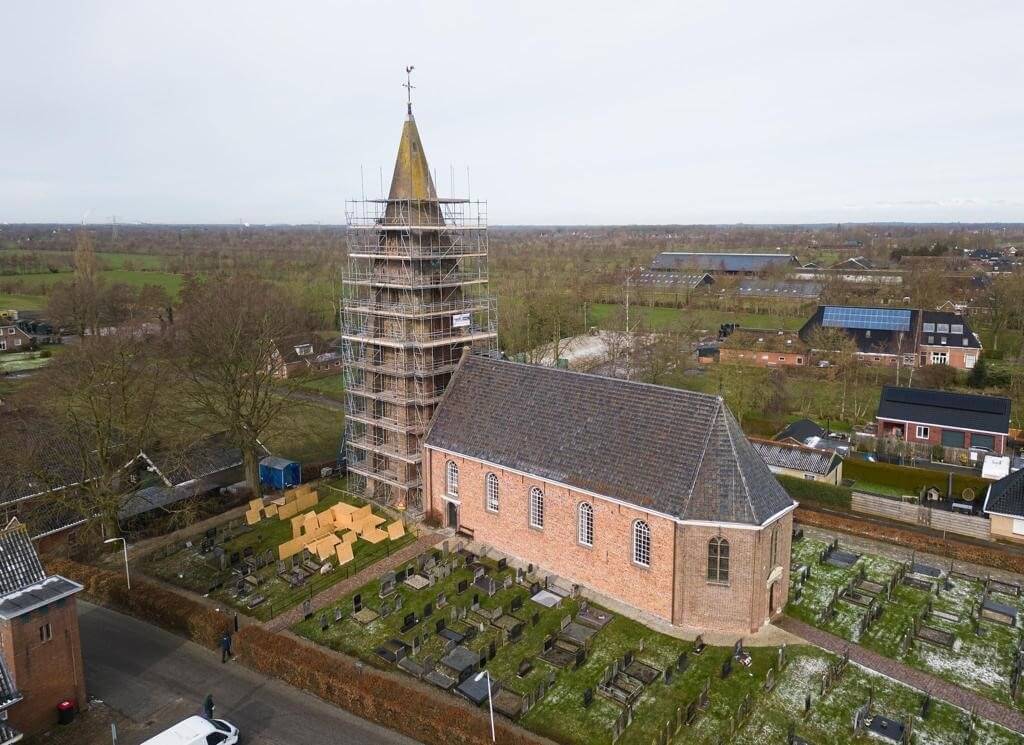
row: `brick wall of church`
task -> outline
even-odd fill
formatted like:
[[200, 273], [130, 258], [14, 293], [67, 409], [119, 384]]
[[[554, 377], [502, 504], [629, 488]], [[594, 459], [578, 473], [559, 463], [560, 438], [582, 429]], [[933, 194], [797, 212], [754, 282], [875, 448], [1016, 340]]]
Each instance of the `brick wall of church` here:
[[[589, 587], [668, 621], [672, 620], [674, 578], [675, 524], [670, 520], [523, 475], [426, 448], [424, 467], [429, 473], [424, 482], [431, 511], [445, 524], [444, 503], [441, 496], [446, 490], [445, 465], [449, 458], [459, 465], [459, 520], [461, 525], [472, 530], [474, 539], [507, 554], [535, 564], [548, 572]], [[632, 562], [632, 534], [634, 521], [643, 519], [651, 528], [651, 566], [641, 567]], [[594, 507], [594, 547], [582, 546], [577, 539], [577, 507], [584, 500]], [[529, 527], [529, 491], [535, 485], [543, 489], [545, 497], [544, 530]], [[499, 512], [494, 514], [485, 509], [485, 475], [490, 472], [497, 474], [500, 483]]]
[[[424, 486], [428, 509], [445, 525], [446, 462], [450, 459], [459, 466], [459, 525], [472, 531], [474, 539], [507, 554], [538, 565], [544, 570], [613, 597], [674, 624], [744, 634], [758, 630], [768, 617], [768, 580], [774, 570], [769, 565], [771, 528], [779, 525], [776, 609], [782, 609], [787, 598], [792, 512], [763, 528], [752, 529], [678, 524], [671, 520], [521, 474], [482, 464], [477, 461], [424, 448]], [[730, 541], [730, 576], [728, 584], [708, 583], [707, 541], [718, 534]], [[632, 560], [632, 534], [634, 521], [644, 519], [651, 527], [652, 546], [651, 567], [639, 567]], [[577, 539], [577, 508], [583, 500], [594, 507], [594, 547], [582, 546]], [[529, 493], [532, 486], [541, 486], [545, 496], [544, 530], [529, 526]], [[499, 511], [495, 514], [485, 508], [485, 474], [494, 472], [499, 478]]]

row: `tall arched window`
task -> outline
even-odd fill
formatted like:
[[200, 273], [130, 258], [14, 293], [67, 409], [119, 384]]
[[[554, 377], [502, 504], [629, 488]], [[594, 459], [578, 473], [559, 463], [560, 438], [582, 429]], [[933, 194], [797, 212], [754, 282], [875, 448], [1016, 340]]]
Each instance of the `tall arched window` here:
[[459, 470], [457, 464], [453, 461], [448, 461], [446, 465], [446, 471], [447, 493], [449, 496], [456, 497], [459, 495]]
[[533, 487], [530, 491], [529, 518], [530, 526], [536, 528], [544, 528], [544, 495], [542, 490], [538, 487]]
[[499, 512], [499, 483], [496, 474], [492, 473], [488, 473], [485, 479], [486, 507], [487, 511], [495, 512]]
[[772, 530], [770, 542], [770, 568], [774, 568], [778, 562], [778, 543], [779, 535], [778, 526], [774, 526]]
[[725, 538], [715, 537], [709, 541], [708, 548], [708, 568], [707, 577], [709, 581], [725, 583], [729, 582], [729, 543]]
[[637, 520], [633, 525], [632, 555], [635, 564], [649, 568], [651, 560], [651, 538], [650, 527], [645, 521]]
[[592, 505], [586, 502], [581, 502], [578, 508], [578, 542], [582, 545], [589, 547], [593, 547], [594, 529], [594, 515]]

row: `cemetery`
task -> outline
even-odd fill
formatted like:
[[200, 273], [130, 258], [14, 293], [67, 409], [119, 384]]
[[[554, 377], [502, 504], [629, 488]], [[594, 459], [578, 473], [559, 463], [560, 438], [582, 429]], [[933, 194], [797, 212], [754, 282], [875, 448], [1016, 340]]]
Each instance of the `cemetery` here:
[[982, 576], [973, 576], [918, 560], [912, 553], [905, 561], [847, 551], [837, 544], [805, 538], [793, 544], [791, 591], [787, 614], [871, 650], [974, 691], [999, 703], [1020, 706], [1020, 680], [1024, 671], [1024, 637], [1017, 617], [1024, 608], [1019, 586]]
[[144, 557], [142, 567], [147, 574], [221, 601], [229, 606], [261, 620], [270, 619], [415, 540], [400, 520], [395, 520], [344, 490], [344, 481], [317, 486], [307, 485], [251, 501], [243, 517], [229, 520], [192, 539], [173, 544]]
[[[558, 742], [587, 744], [695, 742], [784, 742], [790, 726], [808, 742], [854, 742], [854, 712], [866, 702], [869, 689], [899, 688], [898, 700], [915, 701], [911, 690], [848, 665], [811, 646], [780, 648], [717, 647], [667, 636], [587, 602], [571, 588], [531, 570], [512, 568], [503, 561], [459, 551], [448, 551], [442, 546], [401, 566], [300, 622], [294, 632], [382, 669], [395, 669], [486, 708], [488, 673], [495, 712]], [[957, 709], [935, 703], [932, 723], [913, 723], [917, 732], [949, 726], [960, 728]], [[876, 705], [875, 720], [888, 715], [895, 723], [904, 711]], [[814, 703], [806, 717], [802, 707], [809, 679], [814, 684]], [[829, 690], [822, 696], [820, 680], [831, 664], [834, 671]], [[1008, 735], [1004, 740], [996, 736], [992, 743], [1014, 742]], [[772, 740], [761, 739], [765, 732], [775, 733]]]

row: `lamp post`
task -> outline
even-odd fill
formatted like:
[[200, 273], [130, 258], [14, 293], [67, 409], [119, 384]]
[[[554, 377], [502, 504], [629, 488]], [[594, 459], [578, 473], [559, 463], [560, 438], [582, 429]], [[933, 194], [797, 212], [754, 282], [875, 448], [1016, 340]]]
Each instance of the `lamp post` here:
[[476, 675], [474, 680], [478, 682], [485, 676], [487, 681], [487, 688], [491, 730], [492, 742], [496, 742], [493, 709], [493, 704], [491, 692], [491, 681], [488, 670], [484, 670]]
[[123, 551], [125, 566], [127, 589], [131, 589], [129, 568], [127, 550], [127, 541], [122, 537], [115, 537], [104, 540], [104, 544], [114, 543], [118, 541], [122, 542], [123, 546]]

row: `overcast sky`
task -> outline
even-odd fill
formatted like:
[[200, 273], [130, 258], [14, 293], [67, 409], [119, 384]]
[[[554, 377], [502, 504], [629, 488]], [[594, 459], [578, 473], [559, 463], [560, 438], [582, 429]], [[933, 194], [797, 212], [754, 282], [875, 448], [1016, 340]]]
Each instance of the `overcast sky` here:
[[343, 222], [345, 199], [360, 196], [362, 165], [367, 196], [378, 196], [380, 168], [389, 177], [405, 110], [404, 65], [414, 63], [414, 110], [441, 191], [465, 193], [467, 165], [473, 196], [488, 199], [491, 224], [814, 222], [885, 220], [1024, 221], [1024, 3], [983, 1], [787, 2], [445, 2], [37, 2], [22, 0], [0, 4], [0, 221], [78, 221], [219, 222]]

